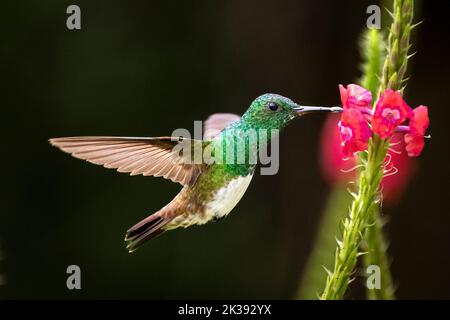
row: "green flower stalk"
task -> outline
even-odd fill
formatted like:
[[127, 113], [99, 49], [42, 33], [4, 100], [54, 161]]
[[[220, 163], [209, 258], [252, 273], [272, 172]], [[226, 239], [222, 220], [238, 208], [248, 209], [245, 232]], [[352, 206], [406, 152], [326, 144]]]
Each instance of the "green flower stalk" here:
[[384, 64], [382, 76], [378, 92], [378, 98], [386, 89], [399, 90], [403, 90], [406, 81], [405, 77], [408, 61], [412, 55], [407, 55], [411, 48], [410, 40], [411, 32], [417, 25], [412, 24], [413, 18], [414, 4], [414, 0], [394, 0], [394, 10], [391, 14], [393, 21], [389, 31], [388, 44], [388, 54]]
[[[338, 242], [333, 270], [329, 271], [324, 290], [320, 298], [326, 300], [343, 299], [349, 283], [353, 280], [357, 258], [365, 253], [358, 250], [366, 230], [374, 220], [374, 214], [377, 210], [380, 202], [379, 186], [385, 171], [385, 160], [390, 144], [390, 138], [376, 134], [368, 142], [367, 150], [360, 153], [360, 159], [361, 165], [359, 177], [357, 181], [357, 191], [351, 193], [353, 197], [349, 215], [343, 222], [343, 229], [342, 240]], [[410, 49], [410, 34], [413, 27], [412, 23], [413, 15], [413, 0], [394, 0], [394, 9], [392, 13], [393, 21], [389, 31], [387, 54], [384, 62], [381, 80], [377, 91], [379, 100], [387, 89], [402, 90], [405, 83], [404, 79], [407, 68], [407, 63], [410, 57], [408, 53]], [[359, 139], [363, 139], [370, 132], [368, 127], [360, 126], [357, 131]], [[360, 120], [357, 116], [361, 113], [354, 110], [348, 114], [349, 120], [355, 121]], [[384, 123], [376, 123], [377, 130], [384, 129]], [[398, 95], [392, 93], [386, 99], [398, 99]]]
[[362, 72], [362, 76], [359, 82], [361, 86], [369, 90], [375, 98], [377, 94], [380, 83], [380, 79], [384, 60], [386, 55], [385, 50], [386, 45], [380, 32], [376, 29], [370, 29], [364, 32], [360, 43], [360, 48], [363, 58], [363, 63], [361, 67]]
[[323, 300], [334, 300], [343, 298], [349, 284], [353, 279], [354, 271], [358, 257], [364, 254], [358, 250], [360, 245], [363, 233], [368, 226], [371, 216], [371, 212], [376, 209], [380, 200], [378, 192], [380, 182], [383, 176], [383, 165], [385, 156], [389, 145], [380, 139], [374, 138], [369, 143], [369, 149], [363, 158], [364, 164], [364, 168], [360, 174], [358, 184], [359, 188], [357, 193], [351, 193], [354, 199], [350, 209], [350, 215], [343, 222], [343, 232], [342, 241], [338, 241], [338, 246], [336, 250], [335, 263], [333, 271], [328, 271], [328, 275], [324, 291], [320, 298]]
[[[395, 292], [390, 269], [390, 263], [387, 252], [388, 245], [382, 230], [384, 224], [380, 215], [381, 207], [373, 211], [371, 227], [367, 228], [364, 238], [363, 249], [366, 253], [363, 257], [363, 262], [364, 270], [368, 270], [369, 266], [375, 265], [379, 266], [381, 275], [381, 287], [378, 289], [373, 289], [367, 288], [367, 297], [371, 300], [391, 300], [395, 299], [394, 291]], [[364, 33], [361, 44], [361, 48], [364, 58], [364, 63], [362, 67], [363, 72], [363, 76], [360, 81], [361, 85], [371, 91], [372, 96], [376, 96], [380, 83], [380, 76], [382, 71], [383, 61], [385, 58], [385, 44], [380, 33], [375, 29], [371, 29]]]
[[368, 253], [363, 256], [363, 261], [364, 269], [367, 270], [369, 266], [378, 266], [381, 274], [380, 285], [379, 289], [373, 289], [367, 288], [367, 298], [371, 300], [391, 300], [395, 299], [395, 288], [393, 284], [392, 276], [390, 270], [390, 262], [387, 253], [388, 245], [383, 233], [384, 222], [379, 213], [379, 207], [374, 211], [373, 216], [374, 222], [372, 226], [367, 229], [364, 238], [363, 248]]

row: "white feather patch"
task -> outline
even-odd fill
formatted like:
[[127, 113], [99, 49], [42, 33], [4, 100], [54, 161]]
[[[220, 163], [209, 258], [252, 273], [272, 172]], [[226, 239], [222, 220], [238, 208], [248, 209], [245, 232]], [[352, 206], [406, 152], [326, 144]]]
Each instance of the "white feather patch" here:
[[244, 177], [239, 177], [232, 180], [225, 186], [220, 189], [214, 194], [213, 199], [209, 201], [206, 205], [206, 210], [207, 216], [215, 217], [219, 219], [224, 217], [235, 207], [242, 197], [247, 189], [252, 179], [252, 175], [248, 175]]

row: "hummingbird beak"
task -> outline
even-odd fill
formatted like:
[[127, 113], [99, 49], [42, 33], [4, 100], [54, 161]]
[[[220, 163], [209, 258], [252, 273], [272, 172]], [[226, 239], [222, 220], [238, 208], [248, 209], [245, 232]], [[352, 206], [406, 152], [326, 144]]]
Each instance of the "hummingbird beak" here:
[[293, 108], [297, 112], [297, 116], [302, 116], [309, 113], [318, 112], [327, 112], [338, 113], [342, 112], [343, 109], [340, 107], [334, 106], [336, 107], [330, 107], [310, 106], [302, 106], [298, 105], [299, 106]]

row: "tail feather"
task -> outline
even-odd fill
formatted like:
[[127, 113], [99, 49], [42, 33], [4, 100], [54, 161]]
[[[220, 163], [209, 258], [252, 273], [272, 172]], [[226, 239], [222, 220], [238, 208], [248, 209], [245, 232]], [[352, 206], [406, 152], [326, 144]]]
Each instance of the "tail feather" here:
[[141, 245], [157, 236], [161, 234], [165, 231], [163, 227], [173, 219], [171, 218], [164, 217], [158, 212], [144, 219], [128, 230], [125, 237], [125, 241], [127, 242], [127, 248], [130, 253], [138, 249]]

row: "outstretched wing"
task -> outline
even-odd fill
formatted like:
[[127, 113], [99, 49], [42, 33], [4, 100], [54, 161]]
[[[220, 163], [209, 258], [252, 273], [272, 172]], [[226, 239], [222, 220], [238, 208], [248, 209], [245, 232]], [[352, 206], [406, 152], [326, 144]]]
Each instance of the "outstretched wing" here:
[[107, 168], [113, 168], [120, 172], [129, 173], [132, 175], [139, 175], [161, 177], [177, 182], [183, 185], [190, 185], [194, 184], [198, 176], [205, 168], [205, 164], [193, 164], [185, 153], [187, 149], [192, 155], [195, 147], [203, 148], [203, 142], [198, 140], [183, 139], [176, 137], [139, 138], [129, 137], [86, 136], [84, 137], [70, 137], [49, 139], [50, 143], [75, 157], [95, 164], [102, 165]]
[[241, 117], [239, 115], [230, 113], [216, 113], [208, 117], [204, 124], [204, 131], [203, 140], [210, 140], [214, 138], [229, 125], [240, 120]]

